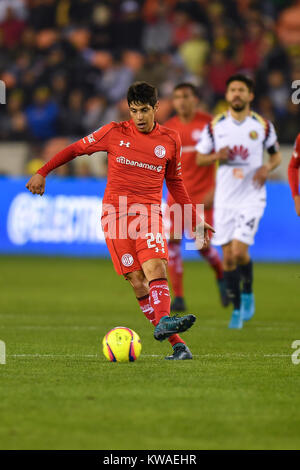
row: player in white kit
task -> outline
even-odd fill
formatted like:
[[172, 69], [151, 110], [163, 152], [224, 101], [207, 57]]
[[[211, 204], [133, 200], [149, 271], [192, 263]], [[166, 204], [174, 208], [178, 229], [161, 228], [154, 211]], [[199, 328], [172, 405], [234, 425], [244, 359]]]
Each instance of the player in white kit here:
[[[266, 192], [265, 183], [270, 172], [280, 164], [281, 157], [273, 124], [250, 109], [250, 105], [254, 97], [252, 80], [244, 75], [236, 74], [228, 79], [225, 97], [229, 107], [228, 111], [216, 116], [203, 130], [201, 138], [196, 147], [197, 153], [197, 163], [201, 166], [218, 162], [214, 208], [214, 227], [216, 231], [212, 240], [213, 244], [222, 246], [224, 274], [228, 295], [233, 303], [234, 310], [228, 328], [242, 328], [244, 321], [248, 320], [254, 315], [255, 309], [254, 295], [252, 291], [253, 273], [252, 262], [248, 252], [249, 246], [253, 244], [260, 220], [263, 215], [266, 203]], [[263, 153], [265, 148], [269, 152], [269, 158], [267, 163], [263, 164]]]

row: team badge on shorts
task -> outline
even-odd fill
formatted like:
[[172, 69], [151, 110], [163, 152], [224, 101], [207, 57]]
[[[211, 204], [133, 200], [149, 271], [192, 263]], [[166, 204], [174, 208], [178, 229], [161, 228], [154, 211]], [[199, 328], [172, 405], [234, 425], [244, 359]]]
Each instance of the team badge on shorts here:
[[250, 131], [249, 136], [252, 140], [256, 140], [258, 138], [258, 134], [257, 131], [253, 130], [254, 131]]
[[132, 255], [127, 253], [128, 254], [124, 254], [121, 259], [123, 265], [127, 267], [131, 266], [133, 264], [134, 260]]
[[159, 158], [163, 158], [165, 156], [166, 152], [166, 150], [164, 146], [160, 145], [159, 145], [155, 147], [154, 151], [155, 155]]

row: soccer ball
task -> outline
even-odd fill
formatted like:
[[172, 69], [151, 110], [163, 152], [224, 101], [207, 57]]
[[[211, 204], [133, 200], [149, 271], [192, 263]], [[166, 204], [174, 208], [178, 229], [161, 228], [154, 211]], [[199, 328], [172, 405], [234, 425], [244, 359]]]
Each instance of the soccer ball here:
[[141, 345], [141, 341], [137, 333], [130, 329], [125, 327], [116, 327], [111, 330], [107, 333], [103, 339], [103, 352], [105, 357], [111, 362], [132, 362], [138, 359], [140, 355], [142, 347]]

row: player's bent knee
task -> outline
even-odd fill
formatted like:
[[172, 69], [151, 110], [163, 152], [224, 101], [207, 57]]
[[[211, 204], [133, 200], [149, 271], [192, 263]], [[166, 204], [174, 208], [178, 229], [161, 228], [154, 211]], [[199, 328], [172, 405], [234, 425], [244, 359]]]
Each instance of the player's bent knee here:
[[236, 264], [245, 264], [247, 261], [249, 257], [248, 254], [241, 250], [235, 250], [233, 254], [234, 254], [234, 259]]
[[224, 258], [223, 260], [223, 264], [224, 270], [229, 271], [235, 269], [236, 265], [236, 261], [233, 255], [232, 256]]
[[135, 272], [129, 273], [125, 275], [126, 278], [130, 283], [134, 290], [141, 290], [147, 288], [147, 281], [143, 272], [142, 271], [139, 271]]
[[167, 278], [167, 264], [166, 260], [160, 259], [153, 259], [143, 264], [143, 267], [144, 273], [149, 283], [152, 279]]

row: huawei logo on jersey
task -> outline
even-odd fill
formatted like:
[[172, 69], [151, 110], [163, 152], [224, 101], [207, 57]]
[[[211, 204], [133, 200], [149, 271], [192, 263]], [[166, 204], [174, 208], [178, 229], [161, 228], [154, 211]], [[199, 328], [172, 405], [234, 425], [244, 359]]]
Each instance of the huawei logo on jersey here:
[[229, 149], [229, 154], [228, 159], [230, 160], [234, 160], [237, 158], [235, 157], [239, 157], [243, 160], [246, 160], [249, 156], [249, 152], [247, 148], [243, 147], [243, 145], [237, 146], [235, 145], [234, 147]]

